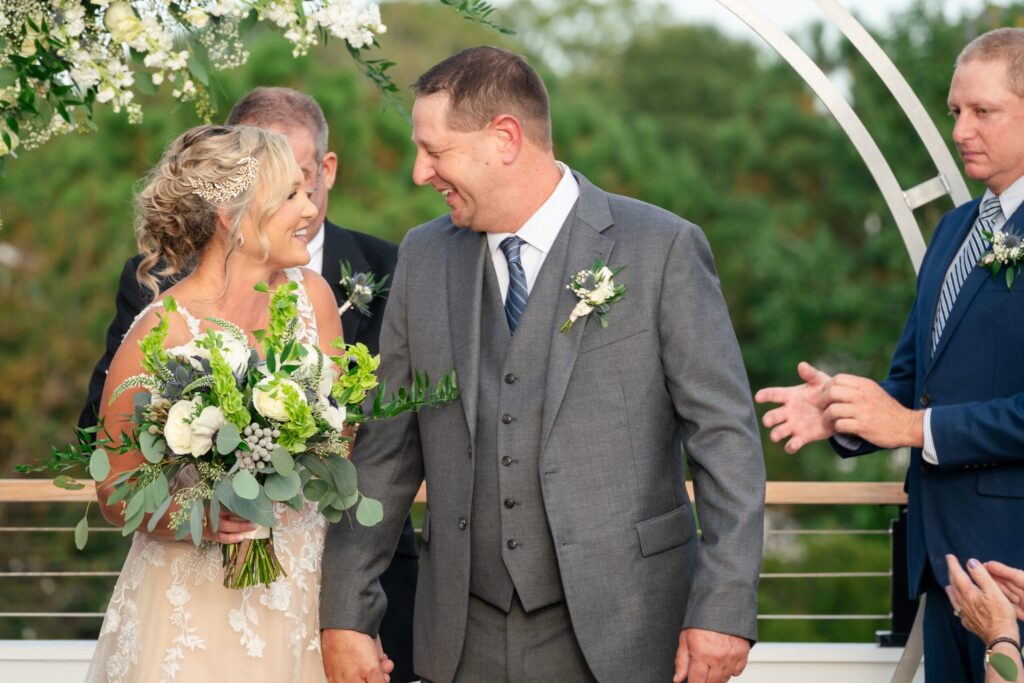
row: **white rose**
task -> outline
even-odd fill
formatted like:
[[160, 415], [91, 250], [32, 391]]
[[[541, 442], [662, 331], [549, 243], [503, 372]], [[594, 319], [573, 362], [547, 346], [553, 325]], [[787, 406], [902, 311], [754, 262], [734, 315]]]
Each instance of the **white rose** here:
[[250, 356], [250, 351], [249, 347], [238, 340], [234, 337], [228, 336], [223, 336], [220, 350], [221, 354], [231, 369], [234, 375], [239, 378], [244, 374], [248, 367]]
[[195, 457], [201, 456], [210, 451], [213, 445], [213, 436], [219, 429], [227, 424], [227, 420], [219, 407], [215, 406], [207, 406], [191, 423], [190, 453]]
[[168, 445], [175, 454], [182, 455], [191, 453], [191, 435], [192, 431], [190, 423], [201, 400], [197, 397], [191, 401], [178, 401], [169, 409], [166, 423], [164, 427], [164, 436]]
[[597, 272], [596, 276], [598, 280], [603, 282], [611, 280], [613, 276], [613, 272], [606, 266], [602, 266]]
[[119, 1], [110, 4], [106, 11], [104, 18], [104, 24], [115, 41], [123, 43], [130, 43], [139, 37], [144, 31], [143, 23], [136, 15], [131, 6], [127, 2]]
[[171, 356], [187, 359], [194, 369], [200, 372], [203, 368], [199, 358], [204, 358], [208, 360], [210, 356], [209, 351], [204, 348], [199, 347], [194, 339], [185, 344], [170, 348], [166, 352]]
[[207, 14], [201, 9], [197, 7], [194, 7], [187, 11], [184, 16], [194, 27], [200, 29], [207, 25], [209, 18]]
[[334, 430], [339, 432], [343, 430], [345, 426], [345, 421], [347, 414], [346, 410], [344, 406], [336, 407], [332, 405], [325, 399], [321, 399], [321, 413], [323, 418]]
[[614, 294], [614, 289], [612, 284], [609, 281], [603, 280], [591, 291], [587, 299], [594, 305], [599, 305], [603, 303]]
[[266, 418], [285, 422], [288, 418], [284, 403], [284, 394], [283, 387], [288, 386], [293, 387], [301, 400], [305, 401], [305, 395], [300, 386], [291, 380], [283, 379], [278, 379], [273, 387], [266, 384], [257, 385], [253, 390], [253, 404], [257, 411]]

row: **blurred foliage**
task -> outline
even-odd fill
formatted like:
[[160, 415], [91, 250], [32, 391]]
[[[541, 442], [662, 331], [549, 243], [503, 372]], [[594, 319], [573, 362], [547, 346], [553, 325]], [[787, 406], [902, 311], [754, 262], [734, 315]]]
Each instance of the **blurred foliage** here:
[[[883, 377], [914, 294], [914, 272], [881, 195], [850, 142], [799, 78], [763, 44], [726, 36], [710, 26], [673, 25], [632, 0], [602, 3], [565, 1], [514, 5], [511, 38], [473, 25], [436, 3], [386, 4], [381, 53], [398, 62], [391, 75], [404, 87], [426, 68], [463, 47], [488, 42], [526, 51], [550, 85], [556, 155], [599, 185], [664, 207], [703, 226], [713, 248], [752, 387], [794, 383], [796, 362], [806, 359], [823, 368]], [[160, 97], [146, 104], [144, 124], [130, 127], [122, 116], [101, 115], [97, 134], [59, 139], [12, 162], [0, 188], [5, 226], [0, 235], [0, 436], [4, 472], [71, 438], [91, 368], [101, 353], [122, 263], [133, 252], [131, 191], [170, 140], [196, 122], [192, 108]], [[410, 228], [446, 210], [438, 194], [416, 188], [409, 177], [414, 156], [407, 113], [386, 107], [336, 44], [294, 60], [285, 41], [271, 34], [255, 34], [250, 62], [238, 72], [218, 74], [212, 85], [222, 116], [236, 98], [255, 85], [286, 85], [308, 92], [321, 102], [331, 126], [331, 146], [341, 157], [328, 215], [339, 224], [397, 241]], [[951, 128], [945, 103], [954, 57], [969, 39], [995, 26], [1023, 25], [1024, 4], [989, 8], [977, 16], [946, 18], [932, 2], [919, 2], [874, 33], [948, 140]], [[817, 61], [848, 87], [849, 98], [907, 188], [937, 173], [901, 111], [856, 51], [818, 26], [799, 36]], [[888, 589], [884, 578], [823, 582], [811, 592], [800, 579], [768, 579], [762, 586], [763, 613], [885, 613]], [[888, 564], [887, 538], [838, 536], [769, 543], [764, 571], [851, 570], [884, 571]], [[841, 461], [823, 444], [810, 445], [797, 457], [788, 456], [764, 437], [769, 480], [901, 480], [906, 452]], [[892, 508], [799, 506], [770, 512], [773, 527], [884, 529], [895, 512]], [[867, 640], [884, 622], [767, 622], [762, 623], [765, 640]], [[120, 566], [123, 543], [102, 561], [74, 554], [70, 534], [50, 537], [45, 559], [9, 549], [0, 554], [0, 567]], [[93, 580], [72, 597], [25, 578], [52, 609], [102, 609], [110, 584]], [[98, 622], [54, 623], [42, 635], [92, 637]], [[951, 205], [947, 197], [916, 212], [925, 234]], [[0, 506], [0, 524], [29, 513], [27, 506]], [[17, 623], [0, 624], [0, 637], [32, 636]], [[16, 609], [13, 591], [5, 590], [0, 610]]]

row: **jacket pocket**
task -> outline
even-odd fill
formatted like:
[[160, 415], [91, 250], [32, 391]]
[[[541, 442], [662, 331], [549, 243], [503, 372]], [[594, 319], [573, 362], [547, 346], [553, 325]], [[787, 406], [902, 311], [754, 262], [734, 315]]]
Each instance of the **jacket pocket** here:
[[430, 534], [430, 511], [428, 507], [424, 513], [421, 531], [421, 537], [423, 544], [427, 544], [429, 542]]
[[648, 557], [688, 543], [696, 534], [689, 502], [669, 512], [636, 524], [642, 556]]
[[1024, 498], [1024, 468], [1018, 467], [1004, 467], [995, 466], [977, 469], [977, 490], [979, 494], [988, 496], [1012, 498]]

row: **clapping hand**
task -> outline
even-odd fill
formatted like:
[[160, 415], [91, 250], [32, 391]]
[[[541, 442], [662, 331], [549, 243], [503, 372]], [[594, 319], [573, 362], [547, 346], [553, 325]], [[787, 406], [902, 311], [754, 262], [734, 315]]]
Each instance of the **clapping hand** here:
[[1010, 567], [998, 561], [990, 561], [983, 564], [1004, 595], [1015, 608], [1016, 618], [1020, 621], [1024, 621], [1024, 571]]
[[754, 397], [758, 403], [777, 403], [782, 405], [767, 412], [762, 419], [764, 426], [770, 430], [770, 439], [777, 443], [786, 439], [785, 451], [792, 454], [809, 443], [831, 437], [835, 434], [832, 422], [825, 413], [830, 404], [824, 392], [832, 377], [806, 362], [800, 362], [797, 371], [804, 384], [787, 387], [772, 387], [759, 390]]
[[983, 565], [976, 560], [970, 559], [967, 564], [970, 575], [964, 572], [954, 555], [946, 555], [950, 584], [946, 589], [955, 613], [960, 617], [964, 627], [974, 633], [986, 643], [1003, 636], [1017, 640], [1019, 636], [1015, 607], [1004, 594], [996, 580], [992, 577]]

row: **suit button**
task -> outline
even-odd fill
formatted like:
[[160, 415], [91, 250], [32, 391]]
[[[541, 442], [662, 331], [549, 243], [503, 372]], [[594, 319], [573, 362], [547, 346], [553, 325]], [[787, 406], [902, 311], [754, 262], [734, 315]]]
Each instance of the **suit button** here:
[[517, 379], [514, 374], [510, 373], [509, 373], [505, 375], [504, 380], [506, 384], [513, 384], [516, 380]]
[[516, 548], [518, 544], [515, 540], [511, 539], [507, 541], [506, 545], [508, 549], [512, 550]]
[[513, 509], [516, 504], [514, 500], [510, 498], [506, 498], [504, 501], [504, 506], [509, 509]]
[[513, 421], [513, 417], [507, 413], [502, 415], [501, 420], [503, 424], [509, 424]]
[[458, 526], [459, 530], [464, 530], [466, 529], [468, 525], [468, 521], [464, 518], [460, 518], [458, 521]]
[[468, 457], [472, 458], [473, 452], [472, 446], [469, 446], [467, 449], [467, 453]]
[[511, 457], [509, 456], [504, 456], [501, 458], [501, 462], [503, 466], [510, 466], [513, 462]]
[[922, 407], [926, 407], [930, 405], [932, 401], [932, 397], [927, 393], [922, 393], [920, 400], [920, 404]]

